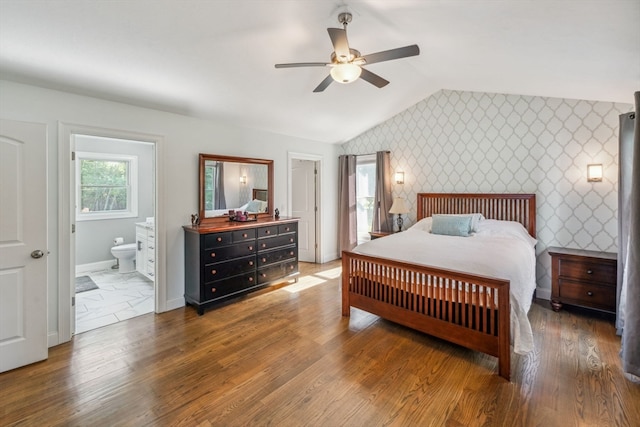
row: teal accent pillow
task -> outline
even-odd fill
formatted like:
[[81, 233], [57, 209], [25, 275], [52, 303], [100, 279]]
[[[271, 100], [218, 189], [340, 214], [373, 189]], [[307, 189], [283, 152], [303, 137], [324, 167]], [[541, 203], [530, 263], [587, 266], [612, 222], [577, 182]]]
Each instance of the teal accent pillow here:
[[469, 216], [437, 215], [433, 215], [432, 226], [431, 230], [432, 234], [446, 235], [468, 237], [470, 234], [470, 230], [472, 218]]
[[262, 212], [262, 203], [260, 200], [254, 199], [248, 203], [246, 210], [248, 212], [255, 213]]

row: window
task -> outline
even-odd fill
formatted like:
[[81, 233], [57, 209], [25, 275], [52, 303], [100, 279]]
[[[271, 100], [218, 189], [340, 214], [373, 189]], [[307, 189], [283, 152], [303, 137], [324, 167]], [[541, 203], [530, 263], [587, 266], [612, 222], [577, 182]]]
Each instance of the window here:
[[138, 217], [137, 197], [137, 156], [84, 152], [76, 152], [76, 221]]
[[375, 155], [367, 155], [363, 156], [358, 156], [356, 162], [356, 190], [357, 230], [358, 244], [370, 240], [369, 232], [371, 231], [374, 211], [374, 202], [376, 186], [376, 159]]

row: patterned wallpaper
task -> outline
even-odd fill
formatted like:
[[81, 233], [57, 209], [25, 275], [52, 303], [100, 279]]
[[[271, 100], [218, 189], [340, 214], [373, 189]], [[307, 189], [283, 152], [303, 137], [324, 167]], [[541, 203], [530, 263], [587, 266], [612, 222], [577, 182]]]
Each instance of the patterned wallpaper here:
[[[392, 171], [405, 171], [405, 185], [394, 184], [393, 194], [407, 199], [411, 212], [404, 224], [411, 225], [416, 221], [416, 193], [421, 192], [522, 192], [537, 194], [537, 267], [538, 297], [550, 298], [550, 258], [545, 250], [550, 246], [558, 246], [615, 252], [617, 248], [617, 225], [618, 137], [619, 115], [634, 110], [630, 104], [442, 90], [343, 145], [343, 153], [362, 154], [383, 150], [391, 150]], [[604, 182], [588, 183], [586, 175], [588, 163], [603, 163]]]

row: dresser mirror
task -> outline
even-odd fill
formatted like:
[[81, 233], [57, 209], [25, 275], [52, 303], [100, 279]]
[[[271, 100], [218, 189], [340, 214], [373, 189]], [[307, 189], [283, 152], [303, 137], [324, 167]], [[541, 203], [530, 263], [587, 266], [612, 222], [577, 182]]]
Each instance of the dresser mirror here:
[[273, 160], [226, 156], [200, 153], [199, 158], [199, 215], [201, 223], [213, 222], [228, 219], [230, 211], [241, 211], [253, 215], [273, 215]]

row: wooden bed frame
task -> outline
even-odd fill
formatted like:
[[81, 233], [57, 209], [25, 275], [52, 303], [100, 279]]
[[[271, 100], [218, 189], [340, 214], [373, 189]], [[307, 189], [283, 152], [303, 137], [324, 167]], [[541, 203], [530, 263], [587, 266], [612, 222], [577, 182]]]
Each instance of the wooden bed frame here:
[[[342, 316], [350, 316], [350, 307], [356, 307], [386, 319], [465, 347], [498, 357], [498, 375], [510, 380], [510, 322], [509, 281], [462, 272], [454, 271], [343, 251], [342, 256]], [[528, 231], [535, 238], [535, 194], [478, 194], [418, 193], [417, 220], [437, 214], [451, 214], [482, 213], [486, 218], [520, 222]]]

